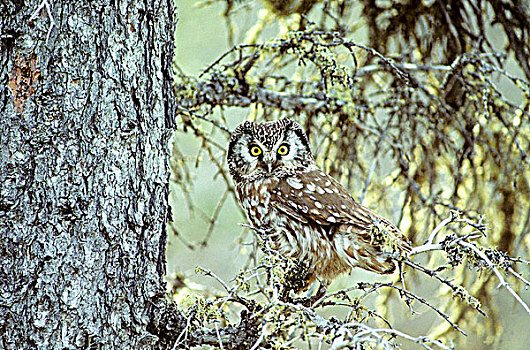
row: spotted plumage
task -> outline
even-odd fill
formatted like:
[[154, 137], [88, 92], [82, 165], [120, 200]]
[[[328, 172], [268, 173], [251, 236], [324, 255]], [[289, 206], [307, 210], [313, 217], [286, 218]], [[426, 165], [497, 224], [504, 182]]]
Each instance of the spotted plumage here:
[[410, 247], [406, 238], [394, 225], [371, 210], [357, 203], [346, 189], [336, 180], [318, 168], [313, 158], [305, 132], [298, 123], [288, 118], [275, 122], [261, 123], [245, 122], [237, 127], [232, 134], [228, 149], [227, 158], [231, 175], [235, 182], [238, 201], [245, 211], [250, 224], [266, 233], [273, 243], [273, 247], [285, 255], [306, 262], [311, 268], [311, 279], [317, 278], [327, 281], [356, 267], [383, 274], [392, 273], [396, 266], [390, 255], [409, 251]]

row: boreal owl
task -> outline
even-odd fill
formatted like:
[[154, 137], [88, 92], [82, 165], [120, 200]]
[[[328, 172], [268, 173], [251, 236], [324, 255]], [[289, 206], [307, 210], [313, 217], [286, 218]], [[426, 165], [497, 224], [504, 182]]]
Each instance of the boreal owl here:
[[395, 270], [395, 257], [410, 251], [410, 246], [406, 237], [388, 220], [356, 202], [352, 196], [341, 184], [318, 167], [311, 152], [306, 134], [298, 123], [290, 119], [283, 119], [275, 122], [256, 123], [247, 121], [239, 125], [232, 133], [228, 148], [227, 157], [230, 173], [236, 185], [237, 198], [251, 224], [265, 233], [272, 243], [272, 247], [288, 257], [301, 260], [309, 266], [310, 280], [317, 278], [328, 283], [338, 275], [357, 267], [381, 274], [389, 274]]

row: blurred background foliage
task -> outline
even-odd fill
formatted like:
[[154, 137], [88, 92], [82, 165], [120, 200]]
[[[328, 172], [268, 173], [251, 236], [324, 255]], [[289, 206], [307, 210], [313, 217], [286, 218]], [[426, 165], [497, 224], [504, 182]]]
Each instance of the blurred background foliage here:
[[[178, 302], [221, 296], [219, 281], [194, 272], [197, 266], [205, 267], [225, 281], [230, 281], [240, 272], [256, 265], [260, 255], [253, 233], [237, 224], [247, 222], [237, 205], [227, 171], [225, 153], [229, 131], [244, 120], [264, 121], [290, 117], [305, 126], [318, 164], [350, 189], [355, 198], [395, 222], [417, 247], [425, 242], [435, 227], [456, 210], [461, 220], [445, 225], [435, 241], [439, 242], [452, 233], [459, 237], [478, 232], [483, 225], [489, 229], [473, 242], [485, 249], [490, 247], [527, 261], [530, 254], [530, 163], [530, 9], [527, 1], [476, 0], [328, 1], [305, 0], [291, 1], [177, 0], [179, 20], [176, 36], [176, 87], [180, 100], [179, 128], [174, 137], [171, 180], [173, 219], [169, 225], [168, 280]], [[464, 337], [426, 306], [417, 305], [414, 316], [391, 287], [363, 303], [379, 312], [395, 327], [415, 336], [425, 335], [465, 349], [527, 349], [530, 317], [505, 288], [498, 288], [499, 280], [488, 265], [477, 263], [465, 252], [432, 251], [413, 257], [414, 262], [463, 287], [480, 302], [487, 319], [457, 297], [450, 288], [411, 269], [405, 269], [406, 287], [427, 299], [469, 334]], [[362, 281], [392, 281], [396, 279], [356, 270], [338, 279], [330, 286], [330, 291], [343, 289]], [[530, 301], [528, 288], [504, 267], [505, 277], [527, 305]], [[506, 264], [528, 280], [529, 264], [510, 262]], [[344, 318], [349, 311], [331, 307], [318, 313]], [[492, 253], [492, 261], [499, 268], [503, 267], [498, 254]], [[422, 347], [411, 343], [403, 348]], [[363, 294], [353, 290], [352, 296]]]

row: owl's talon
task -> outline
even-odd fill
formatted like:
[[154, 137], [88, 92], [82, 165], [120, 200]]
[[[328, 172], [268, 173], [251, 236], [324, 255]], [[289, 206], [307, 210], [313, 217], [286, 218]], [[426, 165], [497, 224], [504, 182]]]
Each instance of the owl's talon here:
[[316, 301], [320, 299], [326, 295], [327, 291], [327, 285], [323, 283], [320, 283], [319, 290], [318, 288], [317, 292], [314, 297]]
[[307, 295], [309, 296], [293, 299], [293, 303], [298, 304], [300, 304], [307, 307], [310, 307], [314, 305], [326, 295], [327, 291], [327, 286], [324, 284], [320, 283], [319, 289], [318, 289], [316, 294], [314, 296], [310, 296], [310, 294]]
[[[316, 281], [316, 280], [312, 282], [310, 287], [307, 292], [306, 295], [307, 298], [311, 297], [311, 296], [315, 290], [315, 289], [317, 285], [318, 281]], [[319, 287], [319, 291], [321, 286], [321, 284]]]

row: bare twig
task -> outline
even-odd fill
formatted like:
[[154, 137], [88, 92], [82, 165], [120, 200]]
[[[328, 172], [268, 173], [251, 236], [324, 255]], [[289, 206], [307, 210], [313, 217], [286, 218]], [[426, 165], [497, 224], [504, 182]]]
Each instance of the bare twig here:
[[492, 270], [499, 280], [500, 284], [508, 290], [517, 301], [518, 303], [522, 305], [526, 312], [530, 315], [530, 309], [529, 307], [512, 288], [509, 283], [506, 282], [502, 275], [497, 268], [484, 253], [484, 252], [479, 249], [473, 244], [461, 240], [458, 244], [466, 247], [471, 249], [481, 258], [485, 261]]
[[387, 132], [395, 116], [394, 112], [388, 119], [384, 129], [381, 134], [375, 150], [373, 159], [371, 163], [368, 175], [366, 178], [363, 191], [359, 199], [359, 203], [362, 204], [365, 197], [367, 193], [375, 167], [378, 157], [380, 149], [385, 138]]
[[221, 339], [221, 337], [219, 331], [218, 322], [214, 322], [215, 326], [216, 333], [219, 341], [219, 346], [221, 350], [224, 350], [223, 343]]
[[511, 273], [518, 279], [524, 283], [527, 287], [530, 287], [530, 282], [522, 277], [522, 276], [515, 271], [510, 267], [509, 266], [508, 271]]
[[[454, 284], [450, 281], [442, 277], [437, 273], [422, 266], [414, 263], [408, 260], [403, 260], [403, 263], [427, 275], [436, 279], [442, 283], [450, 287], [453, 292], [460, 292], [463, 288]], [[483, 316], [487, 317], [487, 315], [480, 307], [479, 302], [474, 302], [472, 307], [479, 311]], [[472, 301], [475, 301], [474, 297]]]
[[[435, 345], [441, 349], [448, 350], [454, 349], [451, 347], [447, 346], [438, 340], [434, 340], [424, 336], [416, 337], [411, 336], [405, 333], [395, 329], [383, 328], [371, 328], [364, 324], [358, 323], [346, 324], [345, 327], [352, 326], [358, 327], [362, 329], [354, 334], [356, 338], [364, 339], [362, 338], [367, 335], [372, 335], [377, 339], [378, 343], [382, 343], [386, 342], [382, 337], [382, 335], [388, 335], [397, 336], [410, 341], [416, 343], [420, 345], [426, 349], [434, 349], [427, 344], [431, 344]], [[347, 343], [343, 343], [342, 346], [343, 347], [347, 345]], [[336, 347], [338, 349], [342, 347]]]
[[425, 244], [426, 245], [432, 244], [438, 232], [444, 227], [455, 220], [460, 214], [456, 212], [452, 211], [450, 211], [450, 217], [445, 219], [436, 226], [429, 236]]

